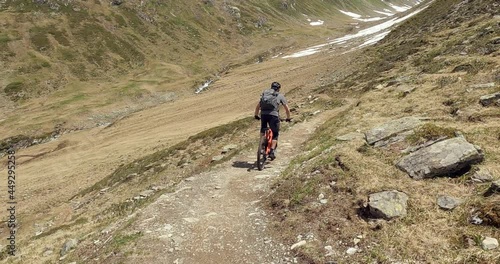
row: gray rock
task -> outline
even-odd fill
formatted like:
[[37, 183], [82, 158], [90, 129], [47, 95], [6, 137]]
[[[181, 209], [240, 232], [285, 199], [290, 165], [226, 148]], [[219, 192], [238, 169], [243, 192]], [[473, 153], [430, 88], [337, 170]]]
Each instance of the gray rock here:
[[415, 90], [417, 88], [414, 86], [405, 85], [401, 85], [397, 87], [396, 90], [400, 92], [403, 96], [405, 96], [409, 94]]
[[77, 244], [78, 244], [78, 240], [74, 239], [70, 239], [65, 242], [60, 252], [61, 257], [62, 256], [65, 256], [69, 251], [75, 248], [76, 248]]
[[302, 240], [298, 242], [293, 245], [292, 245], [290, 249], [292, 250], [299, 247], [304, 246], [307, 242], [304, 240]]
[[491, 88], [495, 87], [495, 83], [485, 83], [483, 84], [479, 84], [471, 85], [470, 88], [475, 89], [482, 89]]
[[216, 155], [218, 156], [214, 156], [212, 159], [212, 162], [214, 162], [222, 160], [224, 157], [223, 155]]
[[232, 150], [237, 148], [238, 146], [239, 145], [231, 144], [229, 145], [224, 146], [222, 152], [223, 154], [228, 152]]
[[488, 106], [494, 103], [498, 100], [500, 99], [500, 92], [495, 92], [497, 93], [481, 96], [480, 99], [480, 103], [484, 106]]
[[497, 193], [500, 193], [500, 180], [497, 180], [493, 182], [492, 183], [490, 187], [487, 191], [486, 194], [487, 196], [490, 195]]
[[442, 209], [448, 210], [452, 210], [462, 203], [463, 202], [459, 199], [453, 197], [447, 196], [439, 196], [437, 200], [437, 202], [438, 206]]
[[141, 197], [148, 197], [154, 194], [154, 190], [146, 190], [142, 192], [139, 194]]
[[43, 257], [47, 257], [52, 255], [54, 253], [53, 250], [47, 249], [49, 250], [44, 251], [43, 253]]
[[450, 175], [459, 172], [464, 169], [473, 164], [481, 162], [483, 159], [483, 153], [478, 147], [471, 144], [461, 137], [457, 137], [442, 141], [421, 149], [402, 158], [397, 162], [396, 166], [403, 171], [409, 174], [412, 178], [417, 179], [430, 178], [439, 176]]
[[411, 130], [418, 126], [422, 123], [419, 118], [415, 117], [404, 117], [399, 119], [388, 122], [380, 126], [376, 127], [365, 133], [366, 139], [369, 145], [374, 145], [377, 141], [385, 140], [403, 132]]
[[348, 248], [346, 252], [348, 255], [352, 255], [358, 252], [358, 249], [356, 248], [350, 247], [352, 248]]
[[497, 248], [499, 245], [498, 240], [494, 238], [488, 237], [486, 237], [482, 242], [481, 244], [483, 249], [486, 250], [491, 250]]
[[476, 182], [489, 182], [493, 181], [493, 177], [491, 173], [489, 171], [482, 169], [481, 169], [477, 171], [472, 175], [471, 179]]
[[342, 141], [350, 141], [358, 139], [362, 139], [366, 136], [362, 133], [354, 132], [349, 132], [351, 133], [345, 134], [341, 136], [336, 137], [337, 140]]
[[407, 212], [406, 210], [408, 197], [405, 193], [394, 190], [392, 191], [387, 191], [376, 193], [370, 195], [368, 204], [370, 215], [376, 218], [391, 219], [397, 217], [405, 216]]

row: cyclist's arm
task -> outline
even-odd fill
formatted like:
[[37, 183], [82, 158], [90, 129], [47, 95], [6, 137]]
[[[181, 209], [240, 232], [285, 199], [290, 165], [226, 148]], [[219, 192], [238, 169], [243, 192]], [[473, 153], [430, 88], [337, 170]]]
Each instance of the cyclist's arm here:
[[285, 110], [287, 118], [287, 119], [291, 119], [290, 115], [290, 111], [289, 108], [287, 104], [283, 104], [283, 106]]
[[255, 116], [258, 116], [260, 109], [260, 102], [259, 102], [256, 107], [255, 110]]

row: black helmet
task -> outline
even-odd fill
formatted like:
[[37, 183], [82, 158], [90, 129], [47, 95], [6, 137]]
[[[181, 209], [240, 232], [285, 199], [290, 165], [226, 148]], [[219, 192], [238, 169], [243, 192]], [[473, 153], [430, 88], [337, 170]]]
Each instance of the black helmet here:
[[271, 84], [271, 88], [277, 91], [278, 89], [279, 91], [281, 87], [280, 83], [276, 82], [274, 82]]

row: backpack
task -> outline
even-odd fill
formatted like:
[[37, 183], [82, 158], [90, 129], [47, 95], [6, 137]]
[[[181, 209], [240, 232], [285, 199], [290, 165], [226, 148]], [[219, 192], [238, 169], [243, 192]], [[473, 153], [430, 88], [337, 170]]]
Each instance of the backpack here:
[[278, 110], [279, 106], [277, 97], [279, 93], [272, 89], [268, 89], [263, 92], [263, 93], [260, 100], [260, 106], [261, 110], [267, 111], [271, 111]]

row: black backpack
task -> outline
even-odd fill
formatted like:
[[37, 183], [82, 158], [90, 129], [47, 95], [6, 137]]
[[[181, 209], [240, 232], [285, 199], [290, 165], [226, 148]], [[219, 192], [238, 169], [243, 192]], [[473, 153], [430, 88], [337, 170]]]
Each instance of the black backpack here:
[[272, 89], [268, 89], [263, 91], [263, 93], [260, 100], [260, 106], [261, 110], [268, 111], [272, 111], [276, 110], [277, 111], [279, 107], [277, 97], [279, 93]]

